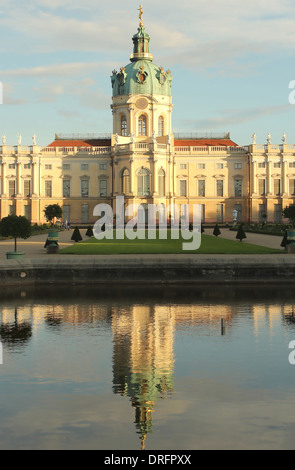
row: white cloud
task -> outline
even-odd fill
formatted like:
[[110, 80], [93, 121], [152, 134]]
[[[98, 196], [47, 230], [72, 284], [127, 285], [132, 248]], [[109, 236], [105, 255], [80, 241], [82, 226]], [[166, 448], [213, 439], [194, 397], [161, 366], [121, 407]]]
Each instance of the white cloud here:
[[284, 105], [268, 106], [258, 108], [240, 109], [237, 110], [229, 109], [221, 111], [219, 116], [212, 117], [212, 118], [196, 120], [183, 120], [181, 124], [185, 127], [196, 129], [206, 129], [226, 128], [233, 125], [249, 122], [261, 117], [273, 115], [279, 115], [282, 113], [293, 111], [294, 113], [294, 106], [287, 104]]

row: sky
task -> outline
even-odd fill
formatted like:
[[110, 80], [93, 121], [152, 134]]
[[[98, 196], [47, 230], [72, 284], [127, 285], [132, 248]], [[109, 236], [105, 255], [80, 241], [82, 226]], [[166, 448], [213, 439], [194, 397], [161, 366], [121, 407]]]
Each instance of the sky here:
[[[188, 134], [197, 132], [201, 134], [230, 132], [232, 140], [241, 146], [252, 143], [252, 134], [256, 132], [258, 144], [265, 144], [269, 132], [274, 144], [281, 144], [283, 132], [287, 134], [287, 143], [295, 145], [295, 88], [288, 87], [295, 78], [295, 0], [193, 0], [142, 0], [144, 26], [151, 37], [150, 48], [155, 63], [173, 72], [172, 93], [174, 105], [172, 119], [173, 132]], [[110, 77], [113, 69], [119, 70], [121, 66], [127, 65], [133, 48], [132, 37], [139, 25], [139, 1], [129, 0], [82, 0], [0, 0], [0, 81], [3, 86], [3, 102], [0, 106], [0, 138], [5, 133], [7, 145], [16, 145], [19, 133], [22, 137], [22, 145], [31, 145], [35, 133], [38, 145], [45, 146], [54, 140], [55, 133], [72, 134], [110, 134], [112, 130], [111, 96], [112, 92]]]

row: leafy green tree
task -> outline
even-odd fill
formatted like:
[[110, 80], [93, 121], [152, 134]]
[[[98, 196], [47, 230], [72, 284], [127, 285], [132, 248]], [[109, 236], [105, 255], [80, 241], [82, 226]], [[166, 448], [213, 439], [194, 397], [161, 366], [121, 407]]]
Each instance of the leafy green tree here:
[[240, 224], [240, 225], [237, 232], [236, 239], [239, 239], [241, 243], [242, 239], [248, 238], [246, 236], [245, 230], [244, 232], [243, 224]]
[[27, 218], [23, 216], [9, 215], [1, 220], [0, 225], [0, 234], [5, 237], [13, 237], [15, 241], [14, 250], [17, 253], [17, 238], [28, 239], [31, 235], [31, 223]]
[[62, 216], [62, 212], [63, 214], [62, 208], [58, 205], [60, 204], [53, 204], [45, 207], [44, 212], [43, 210], [46, 220], [52, 224], [53, 224], [53, 220], [56, 218], [60, 219]]
[[72, 240], [76, 242], [78, 242], [82, 240], [82, 238], [79, 228], [76, 226], [73, 232], [71, 239]]
[[295, 224], [295, 205], [291, 205], [287, 207], [283, 210], [283, 216], [288, 219], [293, 228]]

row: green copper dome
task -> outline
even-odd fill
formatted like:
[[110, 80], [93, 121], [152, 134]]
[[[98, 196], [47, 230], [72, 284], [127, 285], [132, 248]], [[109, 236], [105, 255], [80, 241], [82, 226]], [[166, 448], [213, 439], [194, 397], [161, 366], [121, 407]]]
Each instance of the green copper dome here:
[[140, 26], [137, 33], [132, 38], [134, 45], [133, 53], [130, 58], [131, 62], [126, 66], [121, 68], [119, 74], [115, 69], [111, 78], [113, 93], [113, 97], [125, 95], [141, 94], [150, 95], [160, 95], [171, 96], [171, 89], [172, 77], [170, 71], [165, 72], [163, 68], [158, 66], [153, 63], [153, 57], [149, 50], [150, 37], [146, 32], [144, 27]]

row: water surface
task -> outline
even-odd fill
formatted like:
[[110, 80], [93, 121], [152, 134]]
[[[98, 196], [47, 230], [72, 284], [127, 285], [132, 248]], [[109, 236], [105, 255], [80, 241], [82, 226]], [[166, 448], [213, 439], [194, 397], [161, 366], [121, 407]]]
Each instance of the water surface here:
[[[0, 293], [1, 342], [3, 347], [3, 363], [0, 367], [0, 449], [142, 449], [152, 450], [165, 449], [293, 449], [295, 425], [294, 401], [295, 393], [295, 367], [289, 363], [289, 342], [295, 339], [295, 295], [288, 289], [243, 287], [202, 288], [178, 286], [102, 288], [72, 286], [65, 288], [13, 289]], [[221, 318], [225, 319], [225, 331], [221, 330]]]

